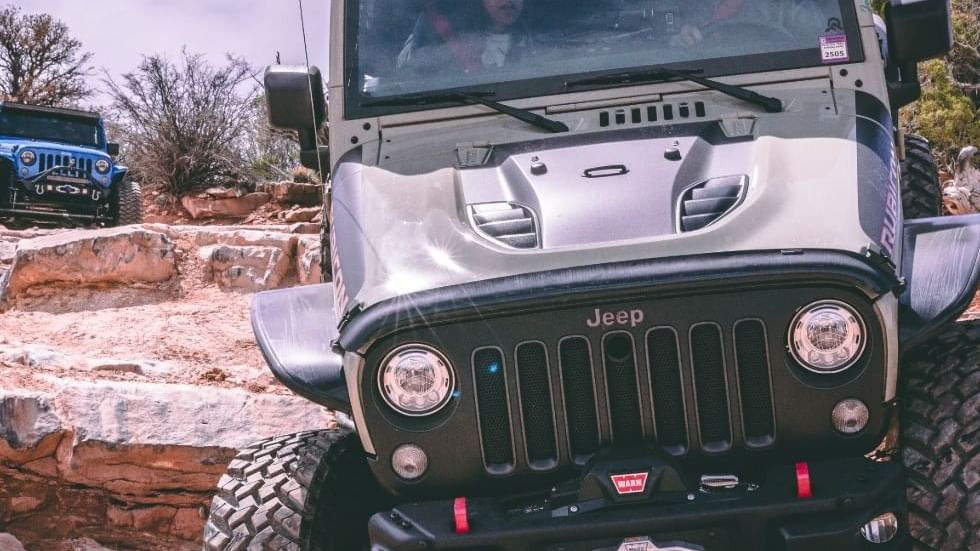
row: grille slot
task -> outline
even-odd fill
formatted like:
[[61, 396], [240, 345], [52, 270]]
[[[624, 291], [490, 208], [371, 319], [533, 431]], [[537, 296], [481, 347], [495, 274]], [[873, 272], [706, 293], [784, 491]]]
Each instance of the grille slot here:
[[474, 380], [476, 389], [479, 421], [485, 461], [488, 469], [492, 472], [508, 472], [513, 466], [514, 454], [506, 385], [504, 360], [500, 350], [492, 348], [484, 348], [476, 351], [473, 356]]
[[680, 231], [685, 232], [701, 229], [713, 223], [724, 216], [734, 208], [744, 196], [747, 185], [747, 178], [743, 176], [729, 176], [706, 181], [689, 188], [682, 194], [679, 215], [679, 221]]
[[559, 356], [564, 399], [569, 436], [570, 451], [575, 458], [581, 459], [599, 450], [600, 438], [594, 385], [592, 356], [590, 342], [582, 337], [570, 337], [562, 340], [559, 345]]
[[754, 447], [762, 447], [772, 444], [775, 435], [774, 430], [773, 408], [765, 327], [760, 320], [744, 320], [737, 323], [734, 328], [735, 354], [739, 379], [739, 388], [746, 443]]
[[676, 332], [671, 328], [656, 328], [648, 332], [646, 340], [653, 399], [657, 439], [660, 444], [676, 455], [683, 454], [687, 449], [687, 428], [684, 405], [680, 358]]
[[727, 451], [731, 445], [731, 433], [723, 348], [720, 328], [715, 324], [706, 323], [695, 325], [691, 330], [691, 351], [700, 434], [703, 449], [710, 452]]
[[642, 420], [638, 392], [638, 387], [633, 338], [627, 333], [611, 333], [603, 339], [603, 353], [611, 422], [613, 430], [613, 441], [618, 446], [626, 446], [639, 443], [643, 439]]
[[521, 408], [529, 463], [535, 467], [545, 469], [553, 467], [557, 461], [557, 446], [555, 434], [554, 413], [551, 396], [547, 352], [543, 344], [538, 342], [520, 344], [515, 352], [520, 394]]
[[535, 219], [530, 209], [522, 206], [510, 203], [487, 203], [470, 206], [471, 219], [475, 227], [479, 232], [493, 240], [508, 247], [522, 249], [537, 248], [539, 244]]

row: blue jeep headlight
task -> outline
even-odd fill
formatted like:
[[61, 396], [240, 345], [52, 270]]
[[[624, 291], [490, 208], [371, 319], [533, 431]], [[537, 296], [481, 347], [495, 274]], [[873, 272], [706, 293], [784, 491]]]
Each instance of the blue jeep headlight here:
[[108, 172], [110, 168], [110, 164], [107, 160], [103, 159], [99, 159], [95, 164], [96, 169], [100, 174], [104, 174]]
[[24, 165], [31, 166], [36, 162], [37, 158], [35, 153], [31, 150], [23, 150], [19, 156], [20, 160]]

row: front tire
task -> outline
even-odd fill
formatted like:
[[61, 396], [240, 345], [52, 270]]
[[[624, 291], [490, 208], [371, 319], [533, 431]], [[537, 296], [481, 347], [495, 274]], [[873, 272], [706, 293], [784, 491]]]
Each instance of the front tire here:
[[139, 183], [133, 181], [125, 178], [123, 181], [119, 183], [112, 197], [112, 209], [115, 226], [119, 226], [135, 224], [141, 224], [143, 220], [141, 187]]
[[980, 549], [980, 321], [954, 325], [945, 333], [919, 348], [903, 362], [901, 376], [903, 380], [902, 433], [903, 457], [908, 477], [909, 523], [915, 549], [942, 551]]
[[368, 549], [367, 524], [370, 515], [382, 508], [387, 500], [372, 476], [356, 435], [343, 427], [276, 437], [257, 442], [237, 455], [219, 481], [204, 532], [204, 551], [260, 550], [269, 551], [355, 551]]
[[942, 215], [942, 195], [936, 163], [931, 151], [929, 143], [925, 138], [913, 134], [909, 134], [904, 137], [906, 157], [901, 163], [901, 192], [904, 217], [908, 219], [935, 217]]

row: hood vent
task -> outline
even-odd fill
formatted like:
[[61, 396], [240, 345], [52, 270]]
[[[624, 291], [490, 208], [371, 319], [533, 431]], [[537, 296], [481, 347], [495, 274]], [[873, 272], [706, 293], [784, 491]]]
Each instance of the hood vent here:
[[745, 196], [748, 178], [743, 175], [716, 178], [694, 185], [683, 192], [680, 200], [678, 222], [680, 232], [687, 232], [701, 229], [713, 223], [724, 216], [736, 207]]
[[470, 205], [469, 209], [471, 220], [477, 231], [484, 236], [504, 246], [519, 249], [530, 249], [537, 248], [539, 243], [536, 221], [531, 210], [520, 205], [504, 202]]

